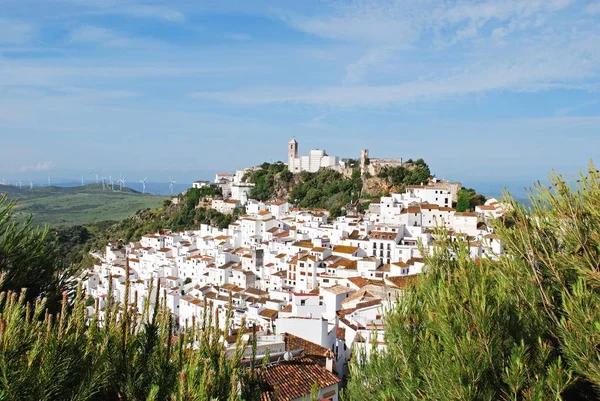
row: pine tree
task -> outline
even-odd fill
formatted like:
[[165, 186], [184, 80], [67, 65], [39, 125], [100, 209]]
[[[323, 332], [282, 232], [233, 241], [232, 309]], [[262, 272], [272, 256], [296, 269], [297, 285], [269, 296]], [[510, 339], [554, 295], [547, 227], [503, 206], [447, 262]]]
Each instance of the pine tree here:
[[591, 164], [589, 174], [581, 176], [576, 184], [552, 174], [550, 189], [537, 184], [530, 196], [533, 207], [527, 208], [507, 198], [508, 209], [513, 211], [495, 227], [505, 247], [505, 254], [496, 261], [487, 259], [471, 260], [467, 242], [447, 242], [447, 233], [437, 232], [441, 245], [428, 250], [426, 260], [429, 269], [386, 316], [387, 351], [371, 353], [368, 359], [364, 352], [357, 352], [350, 368], [351, 376], [347, 394], [347, 400], [363, 400], [365, 393], [378, 400], [412, 400], [421, 399], [454, 400], [597, 399], [600, 395], [600, 296], [600, 194], [599, 173]]

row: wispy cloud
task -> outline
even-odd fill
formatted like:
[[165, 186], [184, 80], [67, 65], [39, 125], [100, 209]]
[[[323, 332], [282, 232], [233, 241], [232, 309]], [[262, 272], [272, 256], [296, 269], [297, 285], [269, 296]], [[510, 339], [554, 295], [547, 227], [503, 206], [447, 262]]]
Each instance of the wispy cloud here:
[[80, 7], [84, 10], [83, 14], [92, 15], [121, 15], [136, 18], [145, 18], [161, 20], [166, 22], [181, 23], [186, 22], [186, 18], [184, 14], [176, 8], [169, 6], [150, 4], [141, 4], [135, 1], [129, 0], [53, 0], [59, 3], [66, 3], [75, 6]]
[[186, 21], [186, 18], [184, 14], [178, 10], [170, 7], [145, 5], [134, 5], [136, 6], [125, 7], [120, 10], [116, 9], [114, 11], [115, 13], [119, 13], [139, 18], [153, 18], [171, 22], [181, 23]]
[[54, 166], [55, 165], [51, 162], [45, 161], [47, 162], [39, 162], [36, 164], [29, 165], [23, 166], [19, 168], [19, 172], [39, 172], [51, 170]]
[[392, 46], [384, 46], [370, 49], [356, 61], [346, 66], [346, 74], [343, 80], [343, 83], [348, 84], [356, 84], [361, 83], [366, 76], [375, 68], [377, 68], [386, 63], [392, 56], [400, 50]]
[[34, 33], [34, 29], [32, 25], [22, 22], [3, 19], [0, 19], [0, 44], [20, 44], [28, 42], [32, 37]]
[[74, 29], [69, 33], [68, 40], [70, 44], [82, 44], [87, 45], [92, 44], [96, 44], [108, 47], [124, 47], [129, 46], [133, 43], [132, 39], [127, 37], [112, 30], [95, 26], [81, 26]]
[[466, 64], [450, 73], [406, 81], [400, 84], [372, 85], [328, 86], [310, 89], [287, 87], [281, 88], [275, 87], [247, 89], [227, 92], [198, 92], [191, 95], [195, 98], [230, 103], [253, 105], [276, 103], [291, 103], [325, 105], [344, 107], [384, 107], [393, 104], [404, 104], [419, 101], [439, 100], [444, 98], [496, 91], [535, 91], [546, 90], [554, 85], [564, 87], [590, 84], [581, 81], [596, 78], [600, 72], [600, 55], [596, 51], [600, 36], [581, 33], [571, 37], [571, 41], [536, 50], [536, 45], [505, 57], [504, 62], [490, 54], [488, 60]]
[[586, 9], [586, 11], [590, 14], [595, 15], [600, 14], [600, 1], [596, 2], [593, 2], [588, 5]]
[[224, 38], [236, 41], [240, 41], [240, 42], [252, 40], [252, 36], [246, 33], [225, 33], [223, 36]]

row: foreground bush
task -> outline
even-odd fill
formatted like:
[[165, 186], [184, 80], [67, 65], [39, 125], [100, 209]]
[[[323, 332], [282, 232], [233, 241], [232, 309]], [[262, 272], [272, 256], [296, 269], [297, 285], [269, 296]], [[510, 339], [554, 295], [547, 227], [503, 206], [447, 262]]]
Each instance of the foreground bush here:
[[[236, 353], [230, 358], [226, 357], [219, 330], [214, 328], [210, 319], [203, 323], [203, 331], [195, 325], [176, 337], [173, 333], [174, 320], [164, 307], [147, 310], [140, 317], [134, 308], [128, 309], [110, 302], [106, 310], [89, 320], [84, 298], [79, 290], [72, 309], [68, 309], [65, 297], [62, 311], [55, 317], [47, 313], [43, 301], [28, 303], [23, 292], [20, 296], [12, 292], [0, 294], [0, 400], [22, 401], [27, 400], [69, 400], [73, 401], [96, 400], [156, 401], [227, 400], [255, 400], [260, 395], [253, 370], [242, 367], [240, 362], [245, 345], [238, 341]], [[104, 316], [101, 325], [98, 316]]]
[[40, 297], [46, 298], [46, 306], [52, 311], [58, 310], [63, 291], [70, 289], [69, 280], [75, 270], [63, 261], [60, 254], [56, 248], [48, 239], [49, 229], [40, 229], [32, 225], [30, 219], [19, 223], [13, 218], [14, 214], [15, 203], [7, 200], [6, 196], [0, 195], [0, 278], [0, 292], [10, 291], [20, 292], [22, 288], [27, 288], [25, 295], [26, 300], [32, 301]]
[[467, 244], [446, 242], [432, 250], [427, 258], [429, 270], [387, 316], [387, 352], [373, 352], [368, 361], [363, 357], [351, 365], [351, 377], [347, 395], [349, 400], [364, 400], [365, 392], [380, 400], [498, 400], [598, 399], [600, 393], [600, 175], [592, 164], [589, 173], [570, 183], [557, 176], [552, 176], [550, 189], [538, 184], [531, 195], [532, 207], [528, 208], [508, 200], [513, 210], [496, 230], [504, 244], [506, 255], [496, 262], [484, 259], [475, 262], [470, 258]]

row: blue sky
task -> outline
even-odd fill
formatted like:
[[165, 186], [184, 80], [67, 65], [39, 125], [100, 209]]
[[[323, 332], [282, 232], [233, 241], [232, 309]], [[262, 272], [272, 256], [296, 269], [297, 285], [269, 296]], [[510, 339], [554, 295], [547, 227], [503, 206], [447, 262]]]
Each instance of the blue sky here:
[[369, 148], [373, 157], [424, 157], [438, 176], [472, 182], [527, 182], [544, 177], [552, 168], [569, 174], [586, 167], [589, 158], [600, 162], [600, 1], [546, 0], [434, 1], [426, 0], [310, 1], [254, 1], [2, 0], [0, 15], [0, 178], [42, 179], [47, 176], [73, 178], [122, 173], [135, 180], [147, 175], [157, 182], [171, 176], [180, 182], [209, 177], [209, 173], [286, 158], [286, 143], [295, 135], [302, 153], [311, 148], [324, 148], [332, 155], [357, 158], [361, 148]]

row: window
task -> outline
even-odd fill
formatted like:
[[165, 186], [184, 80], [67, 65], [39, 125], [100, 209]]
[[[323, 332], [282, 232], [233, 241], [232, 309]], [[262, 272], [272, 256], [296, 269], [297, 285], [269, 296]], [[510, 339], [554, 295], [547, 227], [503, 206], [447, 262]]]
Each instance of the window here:
[[306, 302], [306, 300], [301, 300], [301, 306], [305, 306]]

